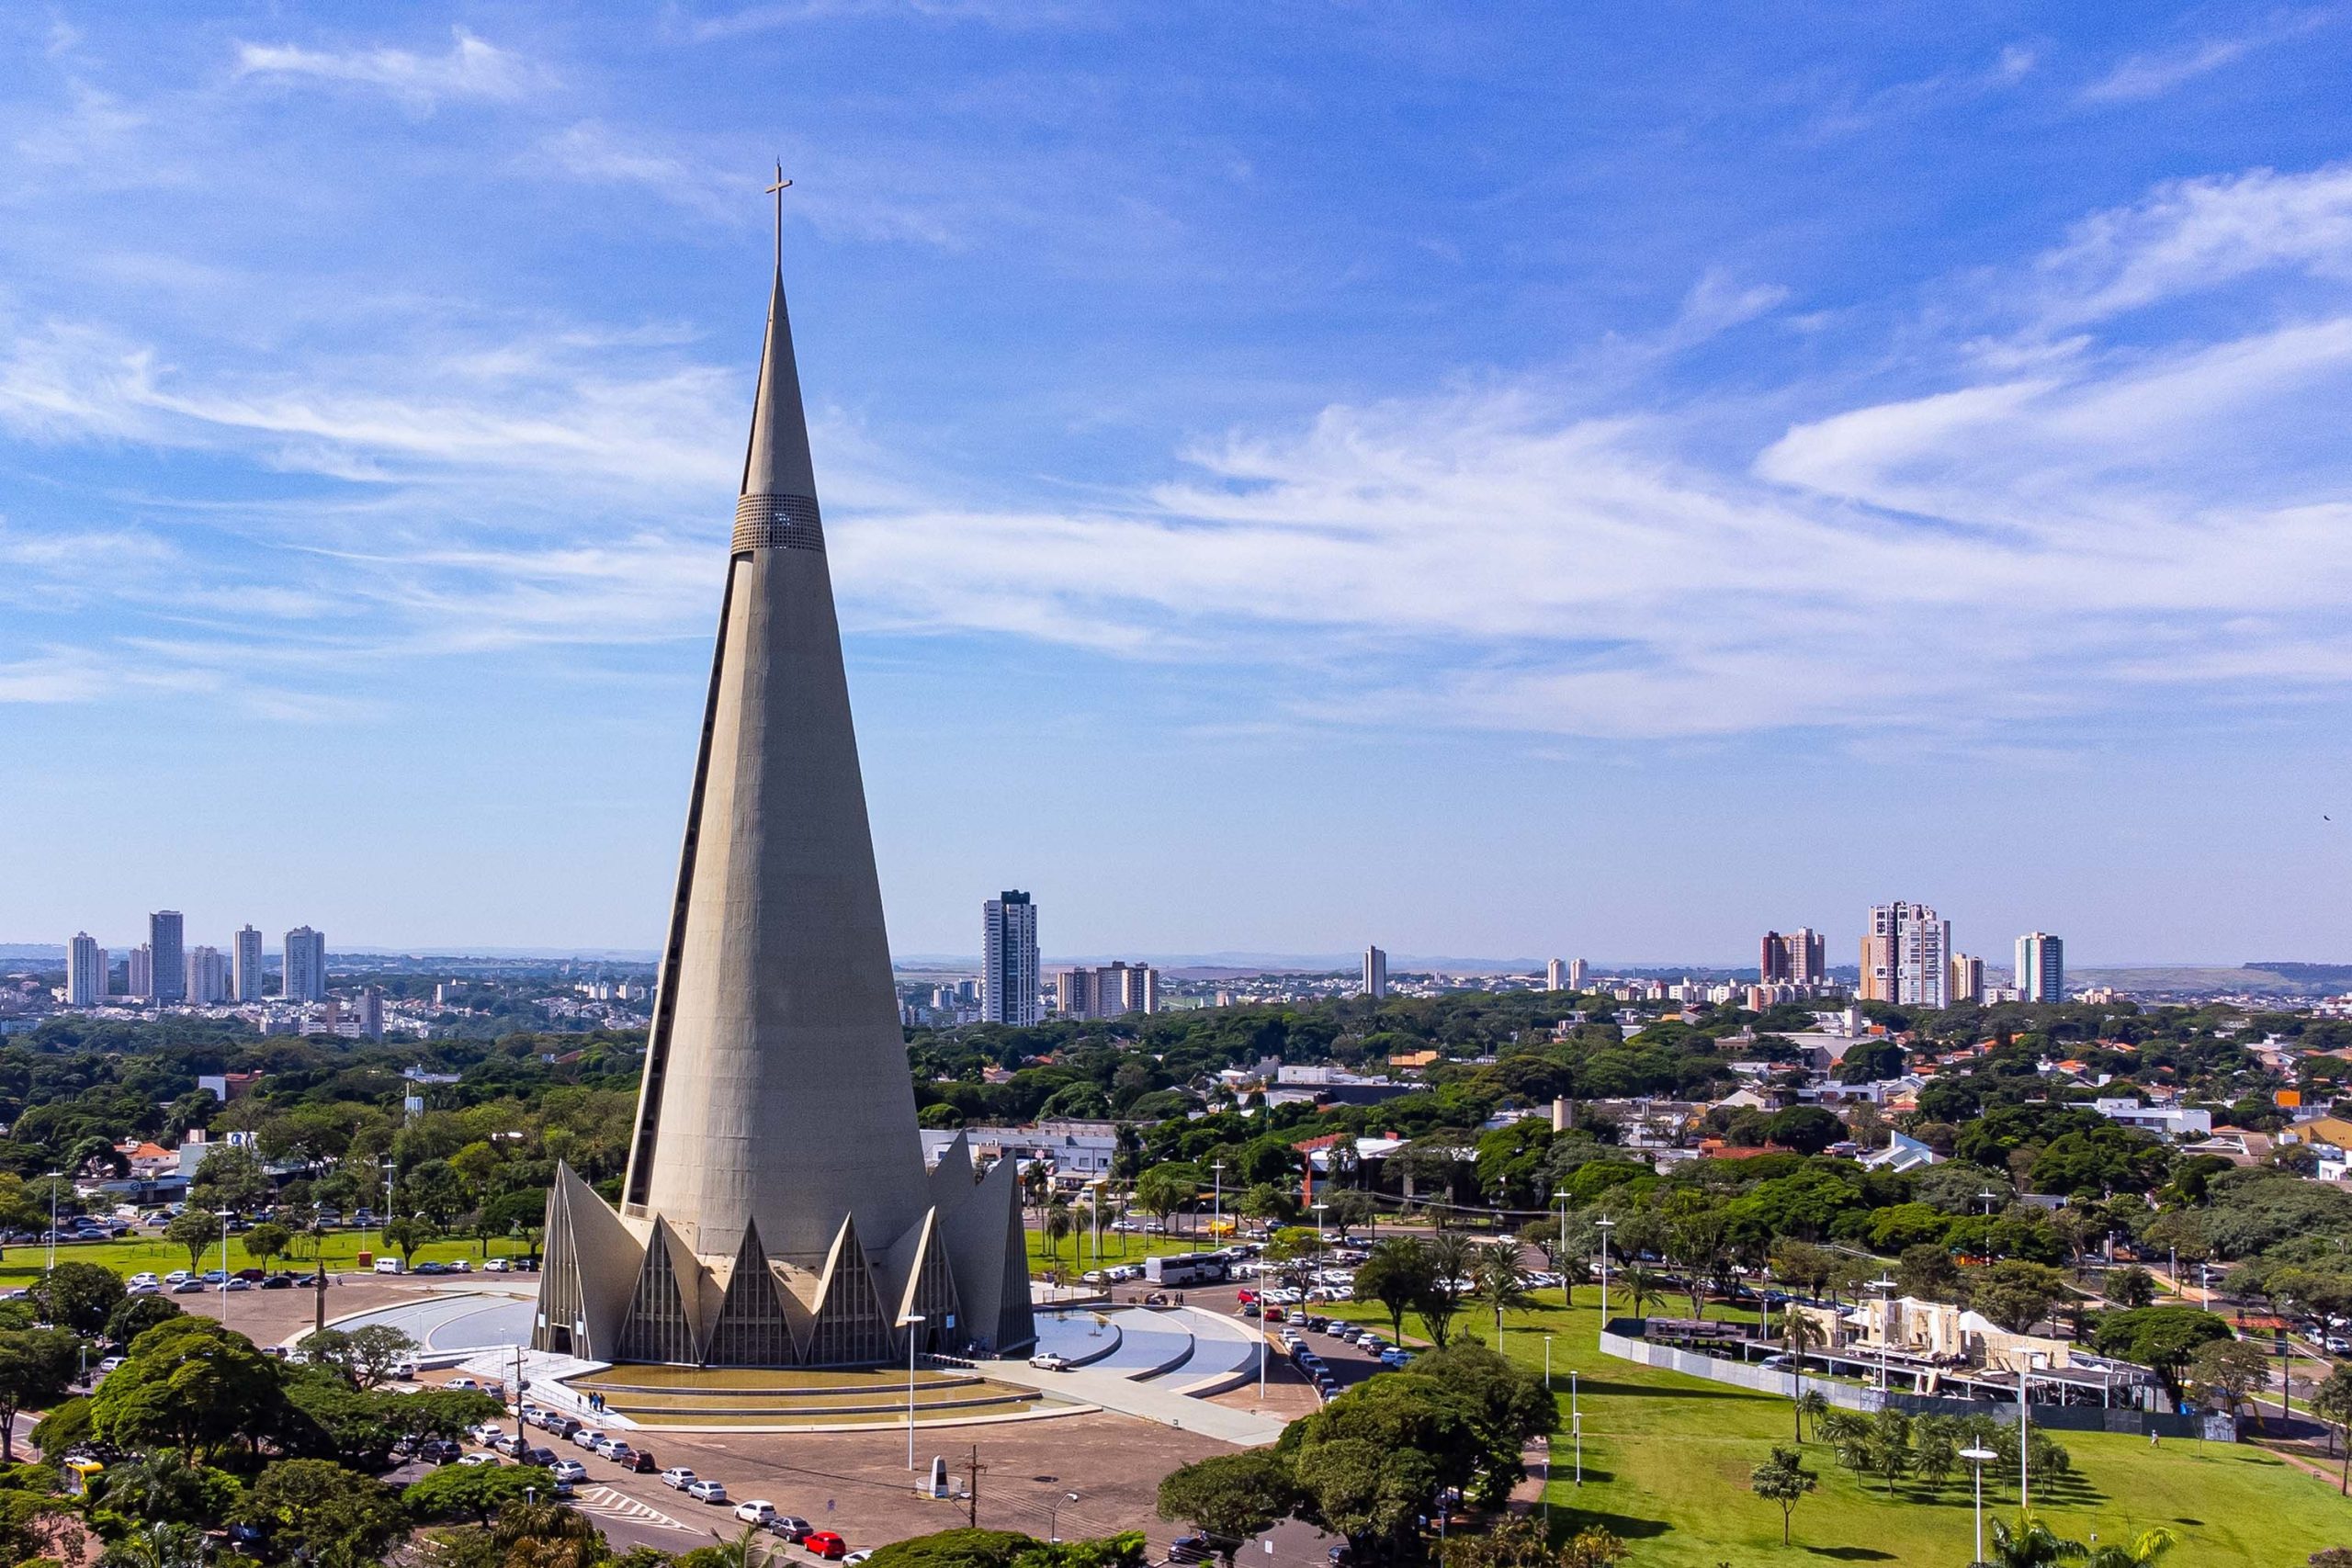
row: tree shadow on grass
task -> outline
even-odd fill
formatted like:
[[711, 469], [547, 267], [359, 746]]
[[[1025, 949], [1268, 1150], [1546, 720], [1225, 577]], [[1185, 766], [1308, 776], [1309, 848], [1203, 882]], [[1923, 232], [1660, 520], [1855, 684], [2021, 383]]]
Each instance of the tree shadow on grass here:
[[1642, 1518], [1555, 1504], [1555, 1523], [1553, 1528], [1555, 1539], [1567, 1540], [1579, 1530], [1598, 1527], [1628, 1540], [1656, 1538], [1668, 1533], [1676, 1528], [1665, 1520]]
[[1894, 1560], [1894, 1552], [1860, 1546], [1832, 1547], [1807, 1546], [1803, 1549], [1812, 1555], [1840, 1561], [1864, 1562]]

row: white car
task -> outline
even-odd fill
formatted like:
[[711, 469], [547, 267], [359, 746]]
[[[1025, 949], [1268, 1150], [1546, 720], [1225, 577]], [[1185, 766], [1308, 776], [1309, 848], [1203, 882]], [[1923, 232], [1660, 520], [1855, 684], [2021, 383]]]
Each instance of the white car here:
[[560, 1459], [547, 1468], [557, 1482], [576, 1482], [585, 1478], [587, 1474], [586, 1467], [576, 1461], [568, 1459]]
[[373, 1273], [388, 1275], [400, 1275], [405, 1273], [405, 1267], [399, 1258], [379, 1258], [373, 1261]]
[[461, 1466], [497, 1465], [503, 1462], [496, 1454], [477, 1452], [465, 1455], [457, 1461]]
[[583, 1427], [572, 1434], [570, 1440], [576, 1446], [593, 1451], [599, 1451], [606, 1435], [596, 1429]]
[[734, 1517], [746, 1523], [763, 1526], [771, 1519], [778, 1517], [778, 1511], [771, 1501], [762, 1499], [751, 1499], [738, 1505], [733, 1511]]
[[135, 1292], [152, 1292], [159, 1289], [162, 1282], [153, 1271], [144, 1271], [133, 1275], [127, 1282], [126, 1290]]
[[673, 1467], [661, 1472], [659, 1478], [662, 1484], [683, 1491], [697, 1480], [695, 1472], [687, 1467]]
[[462, 1391], [481, 1391], [482, 1385], [477, 1381], [469, 1377], [460, 1376], [448, 1380], [445, 1385], [447, 1389]]
[[726, 1490], [722, 1483], [713, 1480], [698, 1480], [690, 1483], [683, 1488], [686, 1495], [706, 1504], [719, 1505], [728, 1502]]
[[98, 1364], [96, 1370], [100, 1376], [109, 1373], [124, 1364], [126, 1358], [119, 1355], [114, 1355], [104, 1358]]
[[1039, 1353], [1032, 1357], [1029, 1363], [1034, 1369], [1057, 1371], [1069, 1370], [1069, 1363], [1066, 1357], [1048, 1351]]
[[866, 1562], [873, 1554], [871, 1549], [861, 1549], [849, 1552], [842, 1561], [844, 1565], [861, 1564]]
[[194, 1277], [188, 1269], [175, 1269], [163, 1277], [163, 1283], [166, 1286], [176, 1286], [185, 1282]]

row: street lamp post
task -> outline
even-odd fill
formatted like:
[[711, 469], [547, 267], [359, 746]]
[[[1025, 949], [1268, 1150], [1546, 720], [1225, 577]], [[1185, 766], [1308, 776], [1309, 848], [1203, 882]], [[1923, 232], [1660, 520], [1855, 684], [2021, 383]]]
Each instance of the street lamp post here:
[[1600, 1325], [1605, 1330], [1609, 1318], [1608, 1293], [1609, 1280], [1609, 1255], [1608, 1251], [1609, 1233], [1616, 1225], [1613, 1220], [1604, 1217], [1596, 1222], [1595, 1228], [1600, 1232]]
[[1318, 1247], [1325, 1244], [1325, 1233], [1324, 1213], [1329, 1205], [1324, 1202], [1317, 1202], [1311, 1206], [1317, 1216]]
[[220, 1286], [220, 1320], [222, 1326], [227, 1327], [229, 1313], [228, 1298], [230, 1282], [232, 1277], [229, 1269], [229, 1215], [222, 1215], [220, 1239], [222, 1280]]
[[927, 1314], [912, 1314], [903, 1320], [908, 1334], [908, 1371], [909, 1374], [907, 1433], [907, 1463], [910, 1473], [915, 1470], [916, 1367], [917, 1327], [927, 1321]]
[[1575, 1449], [1575, 1483], [1580, 1489], [1582, 1482], [1581, 1470], [1581, 1421], [1577, 1382], [1577, 1372], [1571, 1369], [1571, 1415]]
[[1961, 1450], [1958, 1457], [1971, 1463], [1973, 1471], [1974, 1546], [1973, 1562], [1982, 1562], [1984, 1559], [1983, 1492], [1983, 1465], [1997, 1457], [1994, 1451], [1984, 1448], [1973, 1446]]
[[1222, 1172], [1226, 1167], [1222, 1160], [1213, 1164], [1213, 1212], [1212, 1236], [1221, 1238], [1223, 1235], [1221, 1202], [1221, 1185]]
[[1061, 1500], [1048, 1500], [1049, 1520], [1049, 1544], [1058, 1542], [1057, 1517], [1058, 1508], [1066, 1503], [1074, 1505], [1080, 1501], [1080, 1495], [1074, 1492], [1064, 1492]]
[[388, 1159], [380, 1164], [384, 1179], [385, 1202], [379, 1216], [379, 1250], [389, 1249], [388, 1226], [392, 1214], [392, 1198], [396, 1163]]

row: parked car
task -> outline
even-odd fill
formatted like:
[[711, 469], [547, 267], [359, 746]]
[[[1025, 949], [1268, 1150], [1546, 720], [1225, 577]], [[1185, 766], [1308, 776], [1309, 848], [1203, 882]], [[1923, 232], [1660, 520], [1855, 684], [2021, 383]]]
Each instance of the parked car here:
[[598, 1435], [588, 1446], [594, 1453], [607, 1459], [614, 1459], [630, 1447], [625, 1439], [616, 1435]]
[[773, 1503], [764, 1499], [750, 1499], [737, 1505], [733, 1511], [733, 1517], [739, 1520], [764, 1528], [778, 1516]]
[[1034, 1369], [1058, 1371], [1069, 1370], [1069, 1363], [1067, 1358], [1052, 1351], [1044, 1351], [1032, 1357], [1029, 1363]]
[[1207, 1562], [1217, 1555], [1216, 1547], [1205, 1534], [1194, 1534], [1177, 1538], [1170, 1546], [1169, 1560], [1173, 1562], [1185, 1563]]
[[779, 1514], [766, 1520], [763, 1529], [791, 1542], [797, 1543], [814, 1531], [814, 1527], [808, 1520], [792, 1516]]
[[414, 1451], [418, 1459], [435, 1464], [447, 1464], [460, 1459], [464, 1452], [458, 1444], [449, 1439], [439, 1438], [430, 1438], [418, 1444]]
[[249, 1292], [256, 1288], [253, 1280], [241, 1277], [231, 1277], [221, 1281], [217, 1288], [221, 1292]]
[[151, 1292], [160, 1287], [161, 1281], [155, 1274], [149, 1270], [134, 1274], [126, 1283], [126, 1290], [133, 1292], [144, 1290]]
[[690, 1483], [682, 1489], [686, 1495], [707, 1504], [717, 1505], [727, 1503], [728, 1499], [726, 1489], [723, 1483], [715, 1480], [698, 1479]]
[[457, 1461], [460, 1466], [495, 1465], [503, 1462], [496, 1454], [478, 1452], [466, 1455]]
[[848, 1550], [845, 1540], [837, 1533], [827, 1530], [816, 1530], [805, 1536], [800, 1543], [808, 1553], [823, 1559], [837, 1561], [846, 1556]]
[[698, 1479], [695, 1471], [687, 1467], [673, 1467], [660, 1472], [660, 1479], [662, 1483], [674, 1489], [683, 1490]]
[[552, 1450], [544, 1446], [526, 1446], [517, 1457], [522, 1462], [551, 1470], [561, 1461], [559, 1455]]
[[504, 1258], [492, 1258], [484, 1263], [484, 1273], [504, 1273], [510, 1271], [510, 1264]]
[[871, 1549], [860, 1549], [850, 1552], [842, 1560], [845, 1568], [853, 1568], [853, 1565], [863, 1563], [872, 1557], [873, 1553]]
[[404, 1266], [399, 1258], [379, 1258], [374, 1260], [373, 1270], [376, 1274], [399, 1275], [406, 1272]]
[[571, 1433], [569, 1440], [578, 1447], [601, 1454], [603, 1446], [606, 1439], [605, 1434], [594, 1428], [582, 1427]]
[[548, 1467], [555, 1479], [560, 1482], [574, 1482], [586, 1478], [587, 1467], [574, 1460], [567, 1459], [557, 1459]]
[[622, 1454], [614, 1456], [625, 1471], [634, 1473], [653, 1474], [659, 1472], [658, 1461], [648, 1450], [625, 1449]]
[[491, 1445], [498, 1453], [511, 1457], [519, 1457], [526, 1447], [525, 1440], [512, 1432], [505, 1432], [492, 1440]]
[[258, 1288], [265, 1290], [286, 1290], [292, 1289], [296, 1283], [294, 1275], [281, 1272], [265, 1277], [259, 1282]]

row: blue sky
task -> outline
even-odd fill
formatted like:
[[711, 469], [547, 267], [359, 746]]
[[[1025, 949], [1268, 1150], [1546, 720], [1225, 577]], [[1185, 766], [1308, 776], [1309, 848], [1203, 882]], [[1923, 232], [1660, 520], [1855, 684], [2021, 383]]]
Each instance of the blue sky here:
[[195, 941], [310, 920], [340, 943], [650, 946], [673, 862], [764, 298], [770, 161], [786, 165], [786, 258], [894, 943], [902, 953], [975, 950], [979, 900], [1003, 886], [1035, 890], [1049, 953], [1332, 952], [1377, 939], [1398, 953], [1736, 961], [1765, 926], [1815, 925], [1847, 962], [1869, 902], [1930, 900], [1989, 958], [2033, 927], [2065, 934], [2075, 963], [2352, 957], [2346, 696], [2352, 674], [2350, 14], [2324, 6], [1557, 7], [808, 0], [781, 5], [8, 7], [0, 46], [0, 939], [130, 938], [148, 908], [185, 908]]

